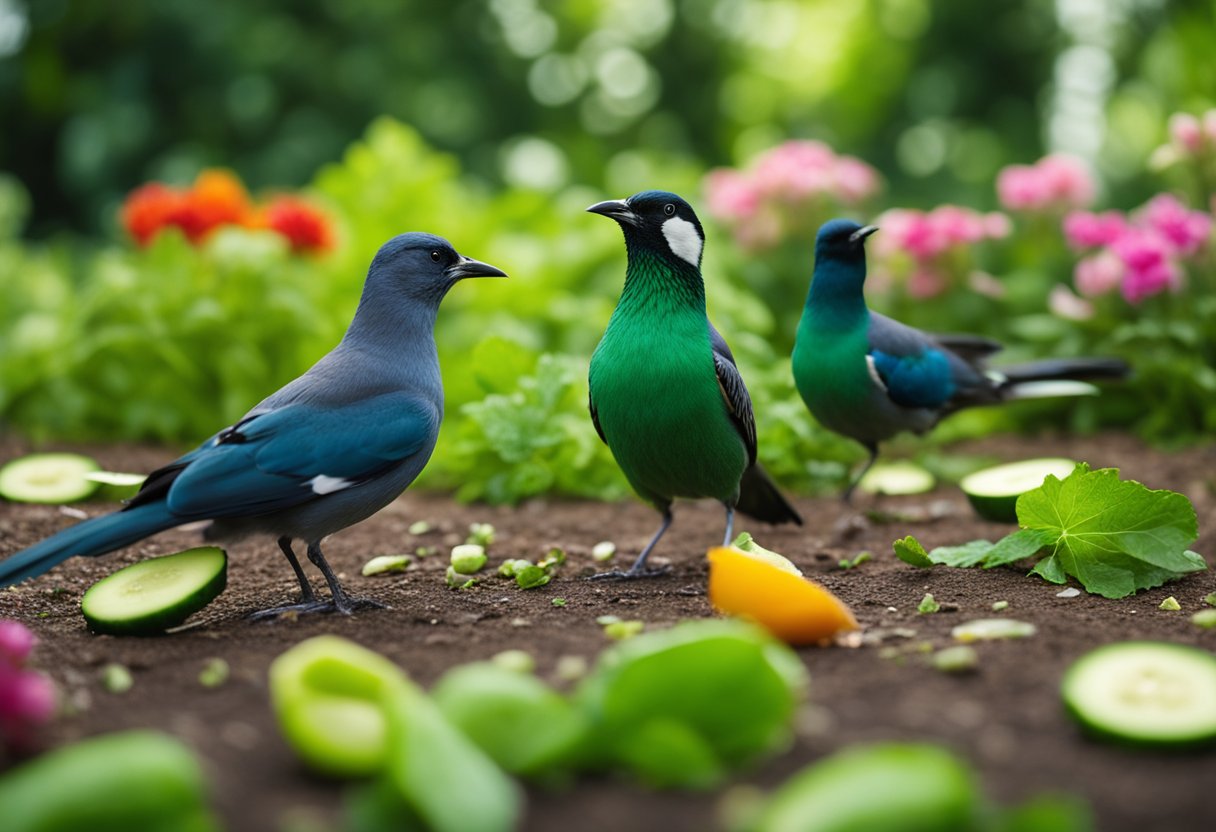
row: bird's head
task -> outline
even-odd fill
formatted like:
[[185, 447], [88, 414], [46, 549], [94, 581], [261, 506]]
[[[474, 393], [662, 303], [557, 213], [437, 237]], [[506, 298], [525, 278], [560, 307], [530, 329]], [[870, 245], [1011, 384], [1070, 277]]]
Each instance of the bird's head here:
[[815, 248], [817, 262], [821, 260], [832, 259], [840, 261], [860, 261], [864, 263], [864, 243], [870, 235], [879, 230], [877, 226], [870, 225], [864, 226], [849, 219], [832, 219], [823, 224], [818, 231]]
[[640, 247], [668, 260], [674, 265], [699, 269], [705, 238], [702, 226], [691, 206], [680, 197], [672, 193], [660, 191], [643, 191], [623, 200], [609, 200], [590, 206], [587, 211], [612, 218], [622, 227], [628, 248]]
[[413, 232], [395, 236], [379, 249], [369, 269], [368, 282], [376, 281], [384, 287], [420, 301], [438, 303], [455, 283], [465, 278], [478, 277], [506, 277], [505, 272], [489, 264], [466, 257], [458, 253], [447, 240], [432, 234]]

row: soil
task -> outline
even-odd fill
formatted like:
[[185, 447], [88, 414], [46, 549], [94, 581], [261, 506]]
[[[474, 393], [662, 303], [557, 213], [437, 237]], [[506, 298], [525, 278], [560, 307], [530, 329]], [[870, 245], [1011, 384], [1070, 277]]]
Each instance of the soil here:
[[[375, 517], [330, 539], [325, 551], [350, 591], [391, 605], [390, 609], [250, 622], [248, 612], [294, 600], [296, 580], [271, 540], [250, 540], [230, 546], [229, 588], [183, 631], [157, 638], [119, 638], [89, 634], [79, 611], [79, 597], [94, 581], [135, 560], [198, 545], [198, 530], [176, 529], [99, 560], [71, 559], [47, 575], [0, 594], [0, 616], [24, 621], [41, 638], [32, 662], [52, 676], [74, 709], [43, 732], [47, 747], [135, 725], [164, 729], [190, 742], [207, 764], [217, 809], [234, 832], [336, 827], [343, 786], [307, 775], [281, 739], [268, 705], [267, 664], [290, 645], [321, 632], [344, 635], [392, 658], [427, 686], [451, 666], [521, 647], [535, 654], [539, 675], [551, 679], [560, 656], [594, 657], [609, 644], [594, 618], [607, 613], [645, 621], [649, 630], [713, 614], [705, 596], [705, 549], [721, 540], [721, 508], [712, 504], [677, 505], [675, 525], [656, 553], [672, 567], [665, 577], [625, 583], [581, 580], [596, 569], [589, 552], [598, 540], [614, 540], [625, 564], [657, 528], [658, 515], [642, 504], [535, 501], [517, 508], [460, 505], [440, 495], [408, 493]], [[885, 740], [927, 740], [945, 743], [971, 762], [990, 797], [1007, 804], [1047, 790], [1084, 794], [1105, 830], [1216, 830], [1216, 750], [1175, 753], [1124, 749], [1084, 738], [1061, 708], [1057, 688], [1064, 668], [1096, 645], [1127, 639], [1159, 639], [1216, 649], [1216, 631], [1197, 629], [1188, 618], [1216, 588], [1216, 573], [1206, 572], [1117, 602], [1096, 596], [1058, 597], [1061, 588], [1015, 570], [914, 569], [894, 559], [891, 540], [912, 532], [928, 547], [1003, 536], [1010, 528], [976, 519], [958, 490], [944, 487], [932, 495], [877, 500], [883, 510], [902, 511], [932, 505], [934, 520], [855, 524], [856, 514], [834, 499], [798, 499], [804, 528], [738, 524], [846, 600], [870, 637], [860, 646], [799, 649], [812, 677], [812, 705], [791, 750], [742, 775], [737, 782], [772, 787], [805, 765], [851, 743]], [[525, 828], [536, 832], [717, 829], [720, 794], [654, 792], [611, 778], [590, 778], [562, 791], [530, 790]], [[1007, 459], [1056, 454], [1121, 468], [1124, 476], [1189, 495], [1198, 512], [1202, 536], [1194, 548], [1216, 564], [1216, 447], [1166, 455], [1122, 435], [1088, 438], [995, 438], [956, 449]], [[374, 555], [459, 543], [471, 521], [494, 523], [493, 564], [506, 557], [538, 557], [552, 545], [565, 547], [570, 560], [550, 585], [527, 592], [492, 576], [472, 591], [451, 591], [444, 584], [445, 555], [423, 559], [418, 570], [392, 577], [363, 578], [359, 567]], [[1010, 602], [1003, 615], [1033, 622], [1038, 634], [1022, 641], [980, 643], [977, 672], [950, 676], [929, 667], [917, 645], [947, 646], [954, 624], [991, 615], [994, 601]], [[0, 556], [6, 556], [73, 522], [58, 506], [0, 504]], [[55, 447], [89, 453], [111, 470], [149, 470], [172, 457], [165, 449], [131, 446]], [[123, 695], [107, 693], [100, 684], [100, 668], [113, 661], [131, 669], [135, 685]], [[197, 674], [213, 656], [227, 660], [232, 676], [218, 688], [201, 687]], [[928, 591], [944, 606], [936, 615], [917, 615], [917, 604]], [[0, 461], [30, 449], [10, 439], [0, 442]], [[837, 565], [866, 549], [874, 558], [851, 570]], [[916, 630], [912, 638], [871, 638], [894, 627]], [[415, 538], [406, 529], [423, 518], [436, 530]], [[113, 507], [88, 502], [78, 507], [92, 517]], [[1182, 604], [1182, 613], [1157, 609], [1172, 594]]]

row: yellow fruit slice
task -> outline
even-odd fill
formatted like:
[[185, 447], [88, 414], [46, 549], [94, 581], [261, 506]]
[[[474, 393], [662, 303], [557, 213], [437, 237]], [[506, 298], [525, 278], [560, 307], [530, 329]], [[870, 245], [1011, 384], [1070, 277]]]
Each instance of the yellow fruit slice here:
[[824, 587], [804, 577], [789, 572], [734, 548], [716, 547], [708, 551], [710, 570], [708, 594], [712, 606], [720, 612], [753, 620], [768, 630], [776, 637], [791, 644], [808, 644], [828, 639], [838, 632], [857, 629], [858, 625], [850, 609], [839, 599]]

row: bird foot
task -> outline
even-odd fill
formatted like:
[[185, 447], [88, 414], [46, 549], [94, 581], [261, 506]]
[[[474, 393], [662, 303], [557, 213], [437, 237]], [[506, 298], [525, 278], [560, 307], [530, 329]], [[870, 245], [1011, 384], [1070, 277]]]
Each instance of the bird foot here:
[[337, 612], [344, 615], [349, 615], [360, 609], [389, 609], [387, 605], [369, 598], [353, 597], [343, 597], [340, 604], [332, 600], [309, 600], [298, 603], [264, 609], [249, 613], [246, 618], [253, 621], [267, 620], [287, 614], [297, 615], [315, 613], [330, 613]]
[[589, 580], [629, 580], [659, 577], [671, 573], [670, 565], [653, 568], [632, 568], [628, 571], [616, 570], [594, 574], [585, 578]]

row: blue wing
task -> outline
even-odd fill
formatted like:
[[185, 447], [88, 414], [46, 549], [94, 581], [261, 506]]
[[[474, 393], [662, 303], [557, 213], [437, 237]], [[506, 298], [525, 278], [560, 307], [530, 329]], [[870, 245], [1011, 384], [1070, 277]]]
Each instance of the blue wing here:
[[[980, 397], [993, 386], [983, 374], [982, 370], [932, 336], [872, 311], [868, 333], [870, 347], [867, 358], [874, 374], [881, 383], [892, 402], [902, 407], [941, 410], [954, 406], [956, 400]], [[996, 346], [993, 342], [985, 342], [989, 352]], [[982, 354], [978, 341], [972, 351]]]
[[355, 485], [385, 472], [424, 448], [433, 438], [440, 418], [433, 405], [404, 393], [390, 393], [337, 408], [298, 403], [260, 413], [255, 411], [237, 424], [220, 432], [194, 451], [152, 475], [142, 492], [130, 503], [135, 506], [163, 496], [172, 514], [188, 518], [248, 516], [285, 509]]

